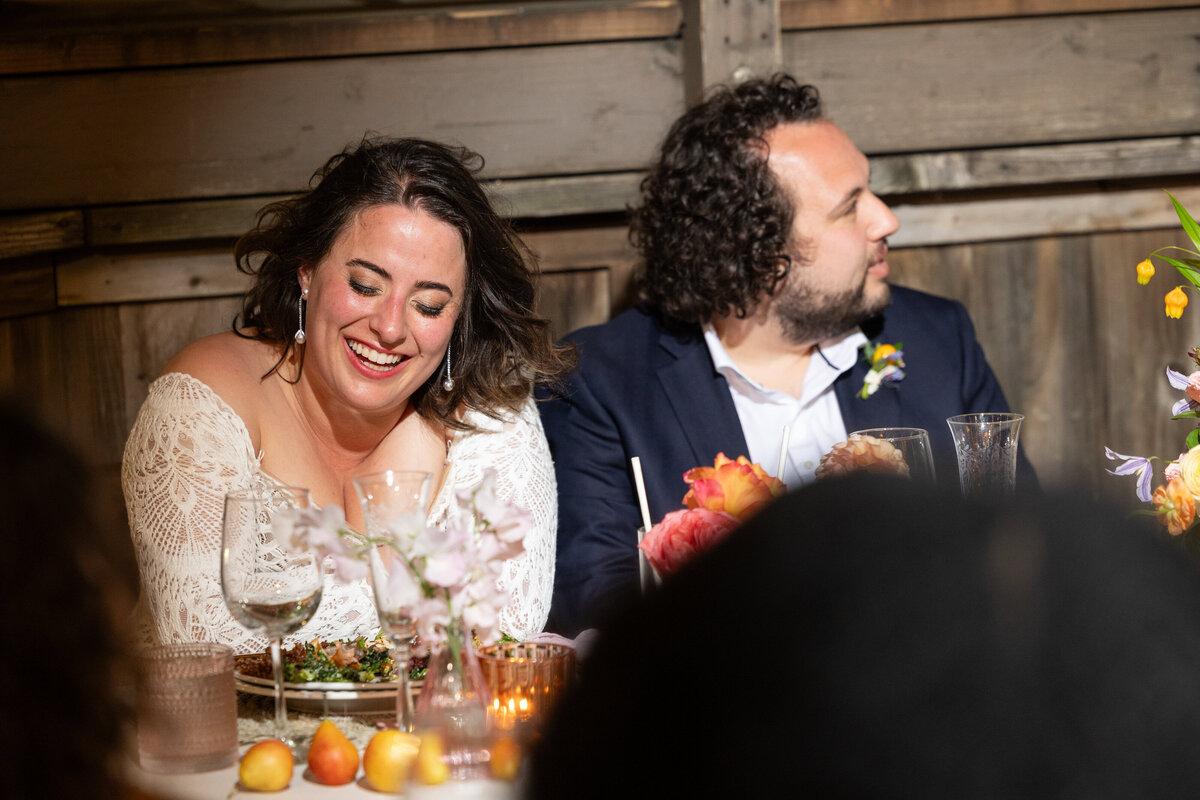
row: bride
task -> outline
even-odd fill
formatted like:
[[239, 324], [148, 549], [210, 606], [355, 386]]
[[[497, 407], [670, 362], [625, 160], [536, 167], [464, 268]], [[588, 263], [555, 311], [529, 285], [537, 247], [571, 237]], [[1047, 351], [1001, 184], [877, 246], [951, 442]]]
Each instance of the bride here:
[[[496, 215], [473, 173], [480, 159], [472, 153], [421, 140], [372, 138], [332, 158], [314, 177], [314, 188], [294, 198], [267, 206], [234, 250], [239, 270], [254, 276], [233, 331], [197, 340], [180, 351], [153, 383], [124, 449], [122, 481], [142, 585], [137, 618], [142, 642], [218, 640], [243, 653], [263, 649], [266, 641], [242, 629], [224, 605], [218, 577], [224, 494], [262, 481], [310, 488], [315, 503], [341, 505], [351, 525], [362, 530], [362, 515], [351, 480], [357, 474], [393, 468], [431, 472], [435, 489], [428, 523], [444, 524], [456, 487], [473, 485], [489, 467], [498, 472], [497, 495], [530, 511], [536, 522], [524, 541], [526, 551], [506, 564], [503, 581], [513, 599], [500, 615], [501, 630], [519, 639], [542, 630], [549, 610], [555, 557], [556, 491], [550, 454], [531, 392], [534, 380], [555, 377], [571, 360], [553, 346], [546, 321], [533, 315], [535, 273], [524, 248], [506, 223]], [[378, 628], [370, 587], [363, 581], [344, 585], [327, 581], [319, 612], [301, 635], [333, 639], [374, 633]]]

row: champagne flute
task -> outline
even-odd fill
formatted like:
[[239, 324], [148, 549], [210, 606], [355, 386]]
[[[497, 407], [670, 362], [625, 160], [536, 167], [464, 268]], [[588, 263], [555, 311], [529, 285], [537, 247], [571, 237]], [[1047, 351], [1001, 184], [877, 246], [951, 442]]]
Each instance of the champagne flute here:
[[889, 442], [900, 451], [908, 467], [910, 478], [916, 481], [933, 484], [935, 476], [934, 465], [928, 431], [918, 428], [896, 427], [886, 427], [854, 431], [850, 436], [857, 435], [868, 436]]
[[429, 493], [432, 477], [428, 472], [387, 470], [355, 476], [353, 482], [361, 502], [367, 535], [371, 538], [390, 542], [396, 548], [385, 547], [373, 548], [369, 555], [370, 575], [380, 624], [392, 646], [391, 654], [397, 675], [397, 725], [400, 730], [412, 731], [413, 705], [409, 675], [409, 666], [416, 630], [411, 605], [411, 592], [396, 593], [396, 579], [403, 580], [407, 568], [400, 560], [400, 554], [410, 552], [413, 540], [425, 527]]
[[288, 542], [276, 540], [272, 532], [271, 517], [289, 509], [306, 509], [311, 503], [308, 490], [294, 487], [270, 487], [259, 489], [230, 492], [225, 499], [221, 561], [221, 583], [224, 600], [236, 620], [249, 630], [260, 631], [269, 638], [275, 690], [274, 736], [295, 749], [296, 741], [289, 736], [282, 674], [281, 645], [283, 637], [304, 627], [317, 611], [321, 600], [323, 581], [321, 564], [314, 552], [294, 550]]

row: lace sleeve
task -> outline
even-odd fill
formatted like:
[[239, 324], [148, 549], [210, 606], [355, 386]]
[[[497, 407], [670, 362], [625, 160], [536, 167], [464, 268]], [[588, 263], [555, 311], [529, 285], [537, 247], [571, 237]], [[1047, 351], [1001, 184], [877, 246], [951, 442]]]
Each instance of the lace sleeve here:
[[[263, 475], [246, 427], [236, 413], [205, 384], [185, 374], [170, 373], [155, 380], [127, 441], [122, 464], [122, 483], [142, 587], [136, 622], [141, 643], [214, 640], [230, 644], [237, 653], [262, 652], [267, 641], [246, 631], [230, 614], [221, 595], [219, 562], [224, 496], [231, 489], [247, 487], [270, 478]], [[298, 635], [306, 639], [372, 635], [378, 626], [370, 590], [364, 581], [342, 586], [327, 579], [318, 615]]]
[[533, 515], [534, 523], [524, 542], [526, 551], [506, 564], [502, 587], [511, 590], [513, 600], [500, 612], [500, 629], [510, 636], [523, 639], [544, 629], [548, 615], [553, 587], [557, 522], [557, 495], [553, 465], [538, 411], [531, 396], [517, 415], [500, 423], [482, 414], [472, 414], [467, 418], [479, 430], [458, 435], [450, 448], [445, 480], [430, 513], [430, 524], [444, 524], [455, 488], [476, 484], [490, 466], [496, 473], [496, 490], [498, 497], [527, 509]]

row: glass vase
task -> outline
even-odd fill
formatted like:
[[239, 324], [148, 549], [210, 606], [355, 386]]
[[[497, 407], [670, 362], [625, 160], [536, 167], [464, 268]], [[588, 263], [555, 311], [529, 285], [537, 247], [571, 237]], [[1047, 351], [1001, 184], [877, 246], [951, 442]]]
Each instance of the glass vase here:
[[441, 759], [448, 769], [448, 777], [452, 780], [466, 780], [486, 778], [489, 774], [490, 744], [489, 715], [490, 693], [472, 648], [470, 633], [458, 622], [452, 624], [446, 633], [446, 641], [431, 652], [424, 682], [415, 707], [414, 729], [422, 738], [422, 747], [441, 745]]

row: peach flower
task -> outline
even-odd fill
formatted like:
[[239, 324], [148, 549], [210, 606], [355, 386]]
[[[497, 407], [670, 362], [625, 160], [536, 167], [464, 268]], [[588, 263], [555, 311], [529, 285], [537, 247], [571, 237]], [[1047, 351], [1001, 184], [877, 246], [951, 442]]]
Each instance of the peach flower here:
[[1189, 493], [1194, 497], [1200, 497], [1200, 445], [1182, 454], [1179, 460], [1179, 480]]
[[786, 487], [779, 479], [767, 474], [759, 464], [750, 462], [745, 456], [739, 456], [736, 461], [729, 459], [723, 452], [718, 454], [712, 467], [697, 467], [687, 471], [682, 478], [690, 487], [683, 499], [684, 504], [688, 509], [704, 508], [714, 511], [722, 511], [744, 520], [756, 513], [769, 502], [786, 491]]
[[816, 478], [826, 478], [864, 470], [878, 473], [893, 474], [904, 477], [909, 476], [909, 469], [901, 451], [888, 441], [865, 435], [852, 434], [847, 441], [836, 444], [823, 456], [815, 472]]
[[638, 546], [661, 577], [671, 574], [698, 552], [707, 548], [722, 538], [739, 525], [739, 520], [729, 513], [702, 508], [689, 508], [669, 513], [644, 536], [643, 540]]
[[1195, 518], [1195, 500], [1182, 480], [1174, 480], [1166, 485], [1155, 489], [1152, 500], [1161, 522], [1168, 528], [1168, 532], [1174, 536], [1180, 535], [1191, 526]]

